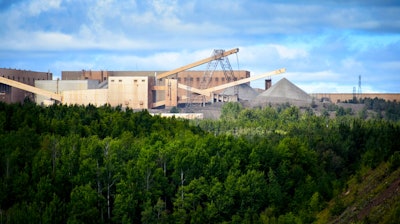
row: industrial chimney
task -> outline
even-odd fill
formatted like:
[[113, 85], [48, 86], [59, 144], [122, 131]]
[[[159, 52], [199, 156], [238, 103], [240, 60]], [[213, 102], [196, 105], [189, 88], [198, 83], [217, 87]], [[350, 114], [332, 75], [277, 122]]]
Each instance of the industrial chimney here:
[[270, 79], [266, 79], [265, 82], [265, 90], [268, 90], [272, 85], [272, 80]]

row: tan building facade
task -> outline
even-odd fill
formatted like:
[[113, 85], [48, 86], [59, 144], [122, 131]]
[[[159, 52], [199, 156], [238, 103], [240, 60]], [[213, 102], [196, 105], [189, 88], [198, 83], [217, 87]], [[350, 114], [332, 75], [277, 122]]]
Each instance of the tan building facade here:
[[62, 103], [69, 105], [87, 105], [91, 104], [97, 106], [101, 106], [107, 104], [111, 106], [119, 106], [137, 109], [148, 109], [152, 108], [154, 100], [153, 89], [155, 81], [155, 77], [143, 76], [114, 76], [112, 77], [108, 77], [108, 88], [93, 88], [98, 86], [98, 80], [60, 80], [56, 82], [54, 81], [37, 81], [37, 86], [48, 91], [54, 91], [57, 86], [58, 93], [62, 95]]
[[[52, 73], [48, 72], [41, 72], [12, 69], [0, 68], [0, 77], [2, 77], [29, 85], [34, 86], [35, 80], [52, 80]], [[0, 84], [0, 101], [4, 102], [9, 103], [23, 102], [25, 98], [30, 98], [28, 99], [34, 100], [34, 94], [20, 89], [9, 86], [4, 84]]]
[[[99, 81], [97, 80], [35, 80], [35, 87], [52, 92], [58, 94], [64, 93], [66, 91], [77, 91], [82, 90], [97, 89], [98, 87]], [[40, 105], [42, 104], [46, 104], [48, 97], [43, 96], [39, 95], [36, 95], [36, 103]], [[94, 101], [88, 101], [89, 103]], [[82, 103], [78, 103], [76, 104], [80, 104]]]
[[152, 77], [141, 76], [131, 77], [126, 77], [117, 76], [113, 77], [108, 77], [108, 103], [112, 106], [116, 106], [121, 105], [125, 107], [133, 108], [138, 109], [147, 109], [152, 108], [153, 94], [152, 88], [154, 85], [154, 78]]
[[62, 92], [63, 99], [63, 103], [67, 105], [82, 105], [86, 106], [90, 104], [96, 106], [102, 106], [108, 104], [109, 104], [108, 99], [108, 89], [88, 89], [86, 90], [67, 90]]

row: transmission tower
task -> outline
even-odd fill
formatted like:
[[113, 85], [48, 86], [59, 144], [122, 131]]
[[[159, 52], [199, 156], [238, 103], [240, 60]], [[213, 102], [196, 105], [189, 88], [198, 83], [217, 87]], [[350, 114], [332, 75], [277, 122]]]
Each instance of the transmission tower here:
[[361, 100], [362, 93], [361, 86], [361, 75], [359, 75], [358, 86], [358, 96]]

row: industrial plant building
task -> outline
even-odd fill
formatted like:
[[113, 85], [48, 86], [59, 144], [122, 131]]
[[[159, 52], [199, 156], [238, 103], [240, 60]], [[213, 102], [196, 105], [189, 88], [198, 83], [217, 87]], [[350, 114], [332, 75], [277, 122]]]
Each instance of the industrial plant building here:
[[[278, 103], [290, 103], [301, 106], [308, 106], [315, 100], [330, 98], [332, 103], [342, 102], [354, 98], [354, 94], [316, 94], [310, 95], [305, 92], [285, 78], [272, 86], [271, 76], [282, 74], [287, 70], [282, 68], [256, 76], [250, 76], [250, 71], [240, 70], [232, 70], [227, 56], [238, 52], [238, 48], [227, 51], [215, 49], [212, 56], [170, 71], [94, 71], [90, 70], [62, 71], [61, 79], [52, 80], [52, 72], [38, 72], [10, 69], [0, 69], [0, 101], [11, 103], [20, 102], [27, 98], [34, 100], [41, 105], [49, 105], [55, 103], [60, 103], [70, 105], [90, 105], [101, 106], [106, 104], [112, 106], [120, 106], [135, 109], [171, 108], [183, 104], [187, 105], [198, 104], [205, 105], [206, 103], [240, 101], [246, 102], [252, 106], [263, 106]], [[250, 87], [250, 82], [259, 79], [265, 79], [265, 88], [264, 92], [257, 91]], [[384, 99], [389, 97], [389, 100], [400, 100], [400, 94], [382, 94], [378, 96]], [[202, 64], [208, 63], [207, 69], [202, 71], [191, 69]], [[364, 97], [375, 98], [370, 94], [363, 94]], [[222, 69], [216, 70], [219, 64]]]
[[[34, 86], [40, 89], [46, 90], [57, 94], [60, 94], [66, 91], [71, 91], [88, 90], [97, 89], [99, 84], [100, 83], [96, 80], [62, 80], [56, 79], [58, 80], [35, 80], [35, 82]], [[37, 94], [35, 99], [37, 104], [42, 105], [42, 104], [47, 105], [52, 104], [55, 102], [49, 101], [49, 97]]]

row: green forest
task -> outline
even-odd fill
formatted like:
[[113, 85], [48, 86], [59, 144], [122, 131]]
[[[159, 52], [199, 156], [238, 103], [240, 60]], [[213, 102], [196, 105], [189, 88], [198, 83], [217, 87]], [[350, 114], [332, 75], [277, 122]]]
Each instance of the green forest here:
[[[29, 101], [22, 104], [0, 104], [0, 223], [323, 223], [334, 219], [347, 209], [340, 196], [348, 188], [350, 179], [362, 182], [365, 173], [383, 166], [385, 177], [400, 170], [400, 122], [397, 115], [388, 120], [383, 116], [365, 119], [361, 116], [352, 116], [345, 114], [332, 118], [325, 116], [316, 116], [311, 109], [301, 109], [288, 105], [252, 109], [244, 108], [238, 103], [228, 103], [223, 106], [220, 120], [195, 120], [191, 121], [150, 115], [147, 110], [139, 111], [107, 106], [100, 107], [55, 105], [43, 108]], [[400, 204], [396, 203], [386, 209], [383, 215], [353, 221], [360, 223], [397, 223], [400, 219]], [[393, 108], [399, 108], [397, 103]]]

